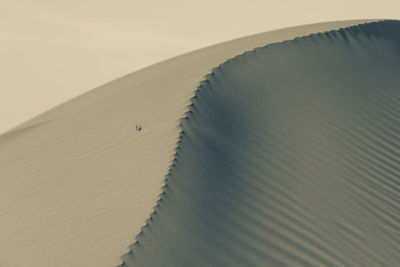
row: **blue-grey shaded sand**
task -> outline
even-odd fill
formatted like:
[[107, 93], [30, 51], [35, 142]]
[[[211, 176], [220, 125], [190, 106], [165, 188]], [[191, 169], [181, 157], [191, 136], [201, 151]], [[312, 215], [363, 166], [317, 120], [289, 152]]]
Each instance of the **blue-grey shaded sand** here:
[[181, 124], [182, 130], [174, 161], [166, 178], [166, 184], [154, 212], [131, 248], [131, 252], [123, 256], [125, 266], [399, 266], [400, 260], [400, 21], [383, 21], [317, 34], [263, 47], [236, 57], [219, 66], [201, 83]]
[[[23, 267], [27, 266], [54, 267], [74, 267], [89, 266], [104, 267], [121, 265], [121, 255], [129, 252], [129, 244], [134, 243], [135, 239], [151, 213], [165, 183], [164, 179], [174, 158], [174, 154], [180, 131], [179, 122], [185, 115], [191, 98], [206, 74], [225, 61], [255, 48], [315, 33], [328, 31], [371, 22], [376, 20], [352, 20], [327, 22], [282, 29], [256, 34], [218, 44], [175, 57], [124, 76], [85, 93], [23, 123], [0, 136], [0, 266]], [[141, 125], [141, 131], [136, 130], [137, 125]]]

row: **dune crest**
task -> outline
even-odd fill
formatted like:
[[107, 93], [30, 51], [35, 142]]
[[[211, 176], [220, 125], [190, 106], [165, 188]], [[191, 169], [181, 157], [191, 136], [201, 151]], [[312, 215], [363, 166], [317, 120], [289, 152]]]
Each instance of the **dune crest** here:
[[181, 133], [175, 158], [166, 179], [164, 190], [153, 213], [131, 248], [131, 252], [123, 256], [124, 262], [122, 266], [396, 266], [400, 261], [400, 182], [400, 142], [400, 87], [400, 21], [383, 21], [308, 36], [263, 47], [231, 59], [214, 70], [198, 88], [186, 116], [181, 123]]

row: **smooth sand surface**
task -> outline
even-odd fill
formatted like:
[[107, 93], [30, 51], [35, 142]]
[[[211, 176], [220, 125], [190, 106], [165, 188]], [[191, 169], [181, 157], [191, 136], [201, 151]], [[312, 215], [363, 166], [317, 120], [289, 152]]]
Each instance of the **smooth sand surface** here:
[[0, 72], [2, 76], [0, 80], [0, 134], [42, 113], [79, 95], [124, 75], [170, 58], [215, 44], [253, 34], [301, 25], [317, 23], [323, 21], [337, 21], [355, 19], [386, 18], [400, 19], [400, 0], [367, 1], [363, 0], [343, 0], [331, 1], [309, 0], [270, 1], [260, 0], [211, 0], [193, 1], [171, 0], [167, 1], [155, 0], [143, 1], [121, 0], [117, 4], [108, 0], [0, 0]]
[[[175, 152], [180, 131], [179, 124], [200, 81], [215, 67], [229, 59], [254, 48], [318, 32], [356, 25], [367, 21], [345, 21], [295, 27], [251, 36], [213, 46], [165, 61], [116, 80], [69, 101], [11, 130], [0, 136], [0, 266], [114, 266], [121, 263], [120, 256], [128, 251], [128, 245], [132, 243], [152, 211], [159, 196]], [[135, 129], [139, 123], [141, 131]]]
[[182, 130], [176, 154], [160, 199], [154, 212], [124, 259], [124, 266], [311, 266], [399, 266], [400, 260], [400, 85], [400, 21], [383, 21], [304, 37], [263, 47], [231, 59], [212, 71], [200, 85], [181, 125]]

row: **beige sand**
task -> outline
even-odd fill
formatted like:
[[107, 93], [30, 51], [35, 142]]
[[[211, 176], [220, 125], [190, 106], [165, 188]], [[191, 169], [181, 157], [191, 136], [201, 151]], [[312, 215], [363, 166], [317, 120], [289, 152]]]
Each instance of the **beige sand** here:
[[[162, 183], [171, 162], [179, 132], [178, 121], [183, 115], [197, 85], [210, 70], [226, 60], [246, 51], [271, 43], [291, 39], [295, 37], [362, 23], [366, 21], [346, 21], [296, 27], [247, 37], [213, 46], [171, 59], [121, 78], [76, 98], [45, 113], [0, 136], [0, 266], [112, 266], [120, 263], [120, 256], [128, 251], [128, 245], [134, 242], [134, 238], [151, 212], [161, 190]], [[142, 128], [140, 132], [135, 129], [138, 123]]]
[[120, 267], [137, 266], [143, 267], [230, 266], [397, 266], [400, 261], [400, 185], [399, 181], [400, 97], [399, 90], [400, 60], [400, 21], [386, 20], [307, 36], [254, 49], [227, 61], [211, 72], [199, 86], [180, 125], [182, 130], [174, 158], [157, 205], [139, 234], [129, 253], [123, 256], [124, 262]]

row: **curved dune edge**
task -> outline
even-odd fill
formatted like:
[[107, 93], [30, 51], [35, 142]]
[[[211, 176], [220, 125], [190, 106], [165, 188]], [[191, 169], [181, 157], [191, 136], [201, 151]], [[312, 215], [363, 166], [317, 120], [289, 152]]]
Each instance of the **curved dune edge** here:
[[[120, 264], [119, 256], [127, 250], [125, 245], [134, 242], [133, 236], [139, 232], [155, 203], [163, 185], [163, 179], [170, 166], [179, 133], [178, 122], [183, 117], [190, 99], [202, 78], [215, 66], [246, 51], [268, 44], [292, 39], [299, 36], [366, 23], [371, 20], [359, 20], [323, 23], [296, 27], [246, 37], [209, 47], [162, 62], [116, 80], [65, 103], [19, 126], [0, 136], [0, 200], [2, 204], [0, 218], [0, 266], [107, 266]], [[142, 125], [142, 132], [136, 132], [135, 127], [138, 123]]]
[[[400, 147], [395, 138], [400, 136], [400, 128], [395, 127], [397, 120], [392, 117], [387, 122], [379, 125], [384, 128], [381, 134], [373, 128], [378, 126], [374, 120], [367, 120], [367, 126], [363, 120], [376, 114], [367, 112], [370, 108], [377, 112], [387, 104], [395, 105], [400, 101], [393, 85], [396, 81], [400, 67], [395, 58], [399, 58], [400, 37], [400, 22], [388, 20], [347, 27], [339, 30], [333, 30], [321, 33], [298, 37], [293, 40], [270, 44], [263, 47], [248, 51], [229, 60], [215, 68], [198, 87], [186, 113], [181, 122], [181, 130], [173, 161], [166, 177], [162, 192], [156, 205], [146, 224], [136, 238], [136, 242], [130, 246], [130, 252], [122, 256], [123, 260], [122, 266], [156, 266], [160, 263], [164, 266], [237, 266], [264, 266], [269, 264], [283, 266], [299, 265], [304, 266], [339, 265], [364, 264], [364, 266], [389, 265], [398, 263], [400, 259], [397, 252], [400, 247], [400, 240], [396, 236], [400, 231], [400, 214], [394, 210], [399, 208], [400, 199], [398, 183], [394, 179], [400, 175], [393, 171], [400, 166], [400, 162], [392, 157], [398, 155], [396, 149]], [[338, 186], [336, 194], [342, 194], [339, 198], [333, 194], [325, 207], [322, 203], [321, 208], [332, 208], [333, 212], [341, 207], [330, 201], [343, 201], [342, 205], [349, 205], [344, 200], [356, 202], [355, 207], [349, 214], [335, 214], [341, 218], [334, 222], [335, 226], [331, 226], [333, 232], [327, 234], [323, 231], [330, 231], [329, 227], [321, 227], [313, 233], [307, 224], [307, 220], [324, 219], [323, 224], [334, 218], [325, 211], [319, 219], [317, 214], [312, 214], [306, 205], [302, 207], [298, 204], [303, 210], [305, 217], [289, 217], [285, 219], [286, 215], [279, 218], [265, 217], [260, 221], [267, 219], [266, 225], [278, 223], [273, 227], [266, 230], [276, 229], [286, 232], [284, 227], [293, 227], [289, 231], [293, 231], [297, 236], [288, 236], [277, 234], [278, 239], [272, 238], [273, 242], [266, 247], [273, 253], [260, 250], [256, 245], [252, 247], [252, 242], [259, 242], [257, 234], [250, 229], [236, 227], [235, 223], [240, 223], [240, 219], [234, 218], [235, 214], [230, 216], [232, 220], [236, 220], [233, 225], [228, 221], [224, 221], [225, 215], [229, 214], [229, 209], [224, 211], [224, 207], [213, 213], [212, 209], [219, 205], [214, 202], [208, 203], [210, 196], [211, 201], [220, 201], [229, 206], [229, 201], [234, 201], [235, 193], [239, 194], [243, 193], [240, 188], [228, 188], [234, 192], [224, 192], [228, 195], [227, 200], [216, 188], [212, 194], [206, 190], [201, 193], [195, 193], [202, 184], [202, 178], [212, 180], [203, 182], [209, 187], [221, 187], [220, 183], [225, 183], [226, 177], [219, 177], [225, 181], [221, 182], [207, 176], [218, 175], [225, 176], [218, 172], [209, 174], [205, 166], [213, 170], [219, 169], [212, 161], [227, 165], [227, 158], [234, 161], [235, 156], [230, 156], [229, 153], [240, 152], [251, 153], [244, 148], [226, 151], [220, 143], [231, 142], [230, 147], [234, 141], [241, 143], [238, 139], [246, 138], [246, 134], [240, 131], [237, 135], [231, 133], [246, 126], [250, 128], [256, 127], [248, 116], [239, 114], [235, 109], [240, 109], [240, 105], [246, 106], [243, 99], [228, 91], [233, 88], [240, 91], [236, 83], [229, 80], [234, 73], [239, 76], [246, 71], [245, 66], [234, 71], [235, 66], [248, 63], [252, 57], [255, 62], [249, 63], [250, 69], [255, 64], [261, 64], [254, 59], [256, 54], [260, 55], [261, 51], [268, 51], [268, 49], [275, 49], [275, 56], [280, 48], [287, 46], [295, 47], [298, 43], [298, 49], [302, 45], [318, 45], [318, 38], [330, 41], [341, 38], [342, 44], [357, 47], [363, 54], [362, 56], [368, 57], [369, 53], [378, 53], [380, 56], [370, 56], [372, 66], [380, 60], [379, 64], [384, 66], [378, 66], [377, 70], [384, 76], [384, 71], [388, 71], [387, 77], [381, 78], [381, 82], [388, 80], [387, 88], [378, 90], [365, 84], [367, 92], [360, 91], [353, 95], [349, 93], [348, 97], [352, 98], [357, 97], [366, 102], [343, 99], [348, 104], [359, 105], [355, 108], [346, 107], [350, 113], [312, 114], [312, 112], [319, 112], [324, 113], [323, 104], [310, 113], [317, 117], [321, 117], [325, 120], [334, 115], [353, 116], [353, 112], [357, 112], [350, 122], [345, 119], [323, 123], [324, 135], [326, 130], [335, 132], [338, 137], [327, 136], [336, 142], [345, 152], [338, 150], [333, 152], [345, 154], [339, 156], [347, 157], [346, 153], [357, 153], [348, 157], [351, 163], [334, 162], [332, 166], [325, 166], [326, 162], [318, 162], [322, 166], [318, 171], [325, 171], [324, 168], [328, 168], [328, 172], [336, 171], [339, 166], [344, 170], [351, 169], [346, 175], [369, 179], [366, 183], [361, 179], [354, 181], [341, 181], [331, 184], [326, 180], [329, 186]], [[337, 155], [331, 158], [316, 148], [313, 148], [303, 156], [309, 156], [316, 152], [321, 154], [311, 160], [317, 160], [320, 156], [325, 157], [329, 160], [337, 160]], [[377, 116], [376, 120], [388, 120], [388, 113], [392, 116], [400, 115], [400, 110], [389, 110]], [[188, 226], [191, 222], [196, 224], [195, 220], [201, 220], [208, 216], [216, 216], [203, 224], [199, 222], [200, 229]], [[280, 185], [271, 182], [270, 186], [280, 194], [283, 187], [289, 185], [290, 179]], [[240, 237], [235, 231], [243, 231], [247, 234], [251, 234], [248, 241], [244, 242], [245, 237]], [[228, 235], [221, 234], [217, 231], [209, 228], [218, 228], [221, 233], [225, 231], [224, 227], [234, 228], [234, 232], [227, 231]], [[290, 196], [286, 191], [284, 197], [292, 198], [292, 201], [301, 201], [301, 195]], [[297, 133], [303, 138], [322, 137], [306, 131], [306, 135], [302, 137], [302, 133]], [[199, 214], [193, 213], [191, 209], [196, 209], [198, 205], [207, 205], [210, 209], [199, 208]], [[369, 146], [370, 142], [377, 142], [377, 147], [360, 149], [359, 145]], [[378, 160], [368, 158], [370, 151], [376, 151], [376, 149], [381, 150], [375, 155]], [[233, 213], [239, 211], [238, 217], [245, 216], [245, 211], [233, 207]], [[236, 123], [235, 119], [230, 120], [229, 115], [243, 121], [234, 126], [229, 123]], [[277, 208], [283, 200], [278, 200], [272, 205], [268, 208]], [[295, 120], [288, 119], [293, 124], [297, 120], [302, 120], [303, 118], [294, 114]], [[336, 235], [345, 240], [341, 242], [330, 239]], [[225, 119], [229, 121], [227, 129], [223, 126], [219, 127], [217, 123], [225, 124]], [[226, 169], [220, 167], [228, 172], [238, 167], [232, 165]], [[353, 185], [352, 192], [344, 192], [346, 187]], [[212, 91], [221, 88], [218, 86], [225, 86], [225, 92]], [[186, 154], [182, 152], [182, 143], [186, 143]], [[310, 200], [324, 202], [325, 195], [318, 199]], [[376, 95], [364, 97], [363, 93], [375, 93]], [[278, 133], [273, 133], [270, 137], [279, 138]], [[195, 237], [202, 239], [201, 235], [207, 236], [201, 240], [189, 239]], [[384, 136], [389, 130], [393, 130], [392, 135]], [[322, 96], [323, 101], [331, 101], [326, 96]], [[242, 159], [246, 160], [245, 156], [236, 162], [239, 166]], [[367, 163], [356, 160], [367, 158]], [[238, 78], [235, 82], [247, 84]], [[199, 161], [198, 166], [192, 162], [193, 159]], [[275, 247], [273, 241], [278, 243], [283, 240], [283, 242]], [[292, 220], [300, 225], [295, 225], [286, 219]], [[362, 47], [368, 45], [368, 41], [373, 43], [370, 47]], [[195, 218], [176, 218], [181, 216], [193, 217]], [[249, 180], [254, 173], [249, 176], [243, 175]], [[193, 164], [189, 167], [184, 168], [185, 164]], [[386, 145], [394, 145], [393, 150]], [[327, 173], [328, 178], [335, 178], [335, 174], [331, 177]], [[375, 237], [376, 233], [381, 234], [379, 238]], [[229, 242], [219, 241], [218, 237]], [[233, 101], [237, 102], [227, 104], [223, 101], [229, 102]], [[241, 171], [245, 172], [247, 167], [243, 167]], [[188, 230], [200, 232], [193, 234]], [[357, 117], [358, 113], [367, 113]], [[359, 141], [353, 137], [358, 138], [366, 140]], [[258, 213], [263, 211], [258, 206]], [[214, 233], [207, 235], [207, 230]], [[244, 121], [250, 119], [249, 125]], [[377, 220], [371, 223], [366, 220], [373, 220]], [[305, 240], [294, 240], [299, 237]], [[383, 51], [375, 51], [376, 47]], [[374, 97], [381, 98], [377, 102]], [[311, 168], [319, 168], [317, 164]], [[288, 175], [296, 175], [288, 171]], [[254, 193], [255, 185], [251, 185]], [[169, 194], [173, 194], [171, 198], [167, 198]], [[313, 205], [312, 201], [305, 204]], [[297, 138], [295, 133], [291, 138]], [[233, 135], [235, 140], [229, 140]], [[382, 156], [386, 161], [380, 161]], [[274, 201], [275, 196], [268, 201]], [[244, 204], [244, 209], [250, 208]], [[217, 115], [221, 111], [224, 115]], [[260, 127], [260, 131], [267, 131]], [[194, 144], [194, 148], [187, 147]], [[285, 163], [291, 165], [290, 160]], [[263, 171], [270, 171], [266, 167]], [[354, 216], [350, 220], [347, 216]], [[246, 252], [250, 255], [246, 259]], [[362, 40], [358, 43], [357, 37]], [[336, 107], [327, 105], [332, 109]], [[304, 169], [306, 173], [311, 170]], [[225, 73], [230, 71], [230, 76]], [[328, 148], [333, 149], [328, 143]], [[308, 174], [315, 175], [315, 173], [311, 172]], [[284, 224], [281, 229], [279, 224]], [[356, 48], [353, 52], [359, 52]], [[376, 104], [371, 108], [370, 104]], [[292, 108], [288, 104], [286, 108]], [[212, 119], [215, 115], [218, 119]], [[284, 174], [278, 172], [278, 176]], [[292, 203], [295, 207], [298, 203]], [[288, 206], [282, 205], [282, 209]], [[350, 224], [355, 222], [362, 224]], [[336, 241], [337, 247], [333, 247]], [[278, 64], [279, 60], [273, 61]], [[217, 126], [218, 130], [212, 129]], [[214, 156], [217, 151], [219, 155]], [[276, 221], [272, 223], [267, 220]], [[230, 238], [229, 234], [235, 236]], [[292, 255], [290, 248], [294, 251]], [[348, 92], [342, 91], [345, 95]], [[226, 80], [221, 80], [222, 76]], [[223, 99], [228, 96], [228, 100]], [[208, 146], [212, 148], [202, 148]], [[294, 151], [295, 155], [299, 151]], [[296, 165], [296, 160], [292, 157]], [[364, 200], [367, 204], [362, 204]], [[177, 233], [182, 236], [177, 237]], [[229, 248], [231, 244], [237, 242]], [[289, 246], [288, 250], [284, 247]], [[380, 84], [376, 82], [375, 86]], [[203, 138], [209, 141], [201, 140]], [[256, 150], [257, 154], [261, 152]], [[351, 194], [360, 194], [355, 196]], [[280, 140], [283, 144], [285, 141]], [[395, 177], [387, 176], [388, 174]], [[245, 74], [253, 74], [249, 72]], [[257, 102], [256, 98], [252, 98]], [[209, 108], [211, 111], [205, 110]], [[282, 150], [290, 149], [290, 147]], [[274, 168], [274, 164], [270, 168]]]

